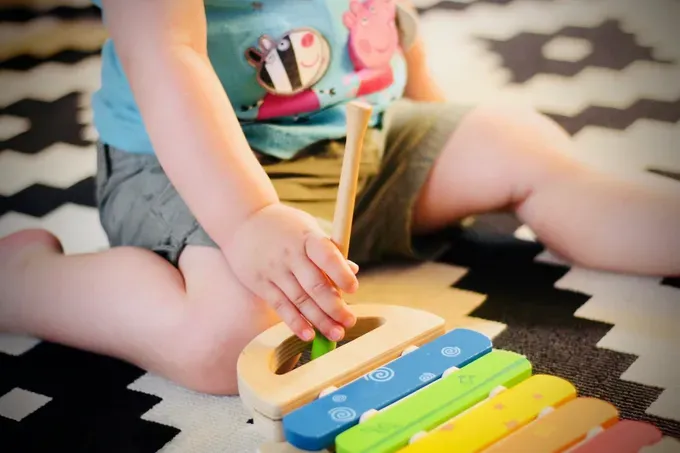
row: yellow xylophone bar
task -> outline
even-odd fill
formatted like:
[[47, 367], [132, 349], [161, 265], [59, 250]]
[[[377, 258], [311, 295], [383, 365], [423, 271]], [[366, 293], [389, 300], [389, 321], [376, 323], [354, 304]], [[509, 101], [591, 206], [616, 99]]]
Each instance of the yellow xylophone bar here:
[[479, 452], [499, 441], [509, 434], [533, 421], [544, 409], [561, 405], [576, 397], [576, 390], [573, 385], [564, 379], [547, 375], [534, 375], [513, 387], [486, 401], [473, 410], [456, 417], [433, 432], [399, 451], [405, 453], [448, 453], [454, 451], [458, 453], [472, 453]]

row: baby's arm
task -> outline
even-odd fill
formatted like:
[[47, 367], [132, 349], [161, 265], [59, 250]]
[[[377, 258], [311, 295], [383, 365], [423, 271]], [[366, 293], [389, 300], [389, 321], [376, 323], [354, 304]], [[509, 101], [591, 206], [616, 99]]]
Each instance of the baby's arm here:
[[353, 268], [310, 215], [280, 203], [272, 183], [251, 150], [230, 103], [208, 57], [205, 11], [203, 0], [103, 0], [105, 19], [161, 165], [197, 220], [222, 250], [233, 271], [248, 290], [270, 304], [295, 333], [308, 340], [313, 334], [307, 320], [333, 340], [339, 341], [344, 333], [341, 327], [353, 325], [355, 321], [336, 288], [352, 293], [358, 284]]
[[166, 173], [206, 231], [220, 246], [224, 246], [238, 226], [251, 214], [278, 201], [273, 185], [251, 151], [231, 105], [212, 67], [207, 55], [205, 11], [202, 0], [103, 0], [106, 24], [133, 91], [155, 150]]
[[[413, 42], [404, 52], [407, 69], [407, 82], [404, 94], [405, 97], [416, 101], [429, 102], [441, 102], [445, 101], [445, 97], [443, 93], [432, 77], [425, 49], [425, 45], [421, 35], [417, 34], [414, 38]], [[413, 16], [418, 14], [411, 0], [397, 0], [400, 5], [412, 12]]]

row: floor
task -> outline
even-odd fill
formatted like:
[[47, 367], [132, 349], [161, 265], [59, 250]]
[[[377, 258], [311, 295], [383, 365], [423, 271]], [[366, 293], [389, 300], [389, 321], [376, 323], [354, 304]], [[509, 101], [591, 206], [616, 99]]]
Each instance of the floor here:
[[[422, 33], [430, 50], [432, 70], [452, 102], [472, 103], [503, 99], [528, 102], [555, 119], [575, 138], [575, 157], [610, 172], [680, 191], [680, 2], [673, 0], [485, 0], [454, 1], [418, 0], [422, 15]], [[353, 301], [416, 306], [443, 316], [450, 327], [469, 326], [492, 336], [495, 346], [528, 355], [537, 372], [559, 375], [573, 382], [582, 394], [599, 397], [616, 404], [624, 417], [652, 421], [669, 437], [667, 445], [680, 448], [680, 398], [680, 332], [680, 279], [645, 278], [596, 272], [565, 264], [535, 242], [531, 231], [508, 216], [486, 216], [465, 234], [451, 236], [451, 250], [435, 262], [412, 266], [387, 266], [361, 273], [361, 290]], [[0, 16], [0, 237], [26, 227], [42, 226], [58, 234], [69, 254], [107, 248], [93, 200], [94, 139], [89, 97], [99, 86], [99, 49], [106, 34], [88, 0], [4, 0]], [[252, 452], [261, 439], [237, 398], [220, 398], [194, 394], [124, 363], [29, 338], [0, 336], [0, 451], [20, 444], [22, 452], [66, 450], [73, 452]]]

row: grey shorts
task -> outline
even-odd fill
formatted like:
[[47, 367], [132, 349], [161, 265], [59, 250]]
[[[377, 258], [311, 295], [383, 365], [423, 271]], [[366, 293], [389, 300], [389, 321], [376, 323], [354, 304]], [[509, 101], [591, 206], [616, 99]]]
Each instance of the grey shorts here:
[[[411, 217], [414, 204], [434, 162], [464, 115], [470, 108], [446, 104], [435, 104], [398, 101], [385, 113], [381, 128], [369, 131], [364, 144], [349, 254], [350, 259], [360, 264], [372, 263], [390, 259], [431, 259], [444, 249], [445, 241], [435, 235], [415, 237], [411, 230]], [[152, 250], [176, 266], [185, 246], [217, 246], [198, 222], [168, 178], [154, 155], [129, 153], [99, 142], [98, 148], [97, 197], [101, 222], [112, 246], [133, 246]], [[325, 227], [331, 225], [345, 144], [341, 141], [324, 141], [311, 146], [294, 159], [287, 161], [261, 161], [270, 177], [282, 202], [309, 212]]]

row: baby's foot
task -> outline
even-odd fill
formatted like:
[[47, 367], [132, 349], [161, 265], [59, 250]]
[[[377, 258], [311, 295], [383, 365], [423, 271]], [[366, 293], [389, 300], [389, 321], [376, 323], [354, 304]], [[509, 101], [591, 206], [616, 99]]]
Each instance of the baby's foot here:
[[0, 239], [0, 275], [6, 275], [6, 271], [10, 271], [14, 269], [18, 266], [24, 266], [30, 258], [36, 254], [49, 253], [62, 253], [63, 251], [61, 244], [57, 237], [45, 230], [37, 229], [27, 229], [10, 235]]
[[21, 304], [13, 302], [21, 299], [21, 293], [27, 285], [34, 285], [38, 283], [27, 278], [29, 266], [34, 262], [44, 257], [54, 256], [62, 252], [62, 248], [58, 239], [50, 233], [43, 230], [32, 229], [18, 232], [0, 239], [0, 319], [0, 331], [13, 331], [19, 327], [22, 309], [20, 309]]
[[17, 286], [8, 284], [13, 281], [22, 276], [32, 259], [42, 256], [46, 256], [63, 252], [60, 241], [52, 234], [47, 231], [38, 229], [27, 229], [10, 235], [0, 239], [0, 288], [6, 289], [0, 291], [0, 300], [8, 296], [5, 291], [12, 286]]

